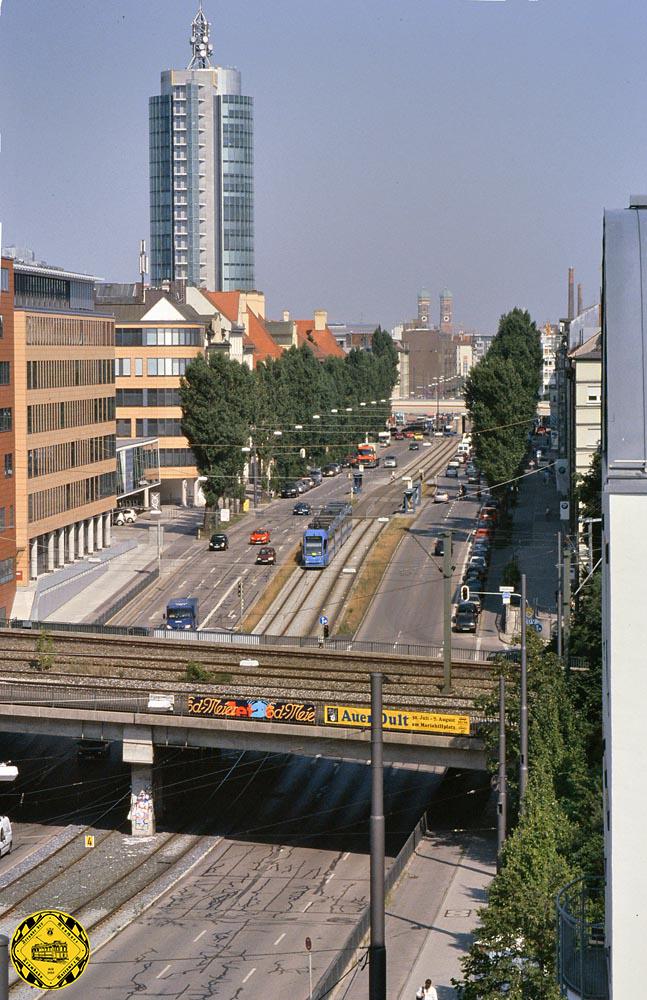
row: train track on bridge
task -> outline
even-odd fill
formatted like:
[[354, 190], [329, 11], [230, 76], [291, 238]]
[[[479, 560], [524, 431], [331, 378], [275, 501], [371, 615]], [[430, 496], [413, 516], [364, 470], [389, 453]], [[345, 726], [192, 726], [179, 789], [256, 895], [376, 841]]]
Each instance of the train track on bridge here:
[[[52, 637], [51, 665], [49, 671], [39, 670], [37, 634], [0, 629], [0, 677], [5, 683], [49, 685], [53, 691], [64, 686], [77, 700], [85, 691], [88, 695], [143, 696], [153, 691], [185, 695], [203, 693], [229, 697], [274, 698], [320, 703], [332, 700], [361, 705], [370, 704], [370, 674], [378, 669], [388, 678], [384, 700], [394, 707], [450, 712], [467, 712], [474, 717], [478, 716], [476, 701], [493, 690], [498, 674], [498, 665], [455, 661], [452, 672], [452, 694], [443, 694], [443, 663], [418, 656], [347, 652], [312, 649], [302, 650], [266, 647], [252, 650], [246, 645], [236, 646], [194, 642], [173, 643], [141, 637], [110, 637], [55, 633]], [[6, 700], [0, 683], [0, 699]]]

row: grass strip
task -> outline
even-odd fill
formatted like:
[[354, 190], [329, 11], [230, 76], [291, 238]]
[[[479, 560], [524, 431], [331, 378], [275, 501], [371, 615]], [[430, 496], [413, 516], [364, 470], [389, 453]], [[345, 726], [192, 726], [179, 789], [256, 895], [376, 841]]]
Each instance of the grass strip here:
[[346, 608], [335, 632], [347, 636], [354, 636], [362, 621], [377, 591], [386, 570], [400, 541], [408, 529], [411, 520], [406, 517], [394, 517], [380, 533], [372, 546], [357, 575], [346, 602]]
[[253, 631], [272, 604], [299, 564], [299, 553], [302, 545], [300, 540], [288, 554], [285, 562], [279, 567], [275, 567], [276, 571], [267, 587], [263, 591], [245, 616], [241, 627], [238, 631], [249, 633]]

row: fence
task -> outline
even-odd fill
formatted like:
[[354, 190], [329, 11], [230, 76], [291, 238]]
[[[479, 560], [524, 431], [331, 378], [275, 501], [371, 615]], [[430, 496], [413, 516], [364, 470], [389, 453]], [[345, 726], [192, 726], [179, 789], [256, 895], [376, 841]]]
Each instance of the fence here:
[[[259, 635], [241, 632], [209, 630], [174, 630], [136, 626], [110, 626], [103, 624], [151, 583], [158, 575], [155, 569], [141, 580], [100, 616], [100, 621], [93, 623], [72, 623], [28, 621], [17, 619], [6, 621], [0, 620], [0, 627], [117, 636], [140, 636], [162, 641], [205, 642], [217, 644], [264, 648], [320, 649], [336, 652], [355, 652], [396, 656], [417, 656], [434, 660], [443, 660], [443, 645], [428, 645], [379, 642], [338, 637], [325, 640], [314, 636]], [[452, 660], [457, 661], [482, 663], [493, 659], [496, 654], [490, 650], [452, 646]]]
[[[357, 951], [370, 929], [370, 907], [366, 907], [339, 952], [337, 957], [331, 964], [316, 985], [313, 995], [314, 1000], [321, 1000], [329, 995], [339, 981], [350, 964], [352, 954]], [[387, 894], [394, 886], [417, 847], [427, 832], [426, 814], [423, 815], [388, 870], [385, 877], [385, 890]]]
[[606, 957], [604, 927], [604, 880], [599, 878], [581, 878], [571, 883], [561, 890], [557, 897], [558, 949], [558, 980], [563, 996], [576, 996], [581, 1000], [608, 1000], [607, 961]]

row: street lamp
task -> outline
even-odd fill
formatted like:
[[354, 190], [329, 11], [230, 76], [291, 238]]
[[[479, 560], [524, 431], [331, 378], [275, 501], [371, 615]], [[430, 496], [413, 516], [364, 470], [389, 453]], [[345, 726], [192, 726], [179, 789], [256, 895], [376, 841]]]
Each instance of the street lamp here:
[[255, 510], [257, 507], [257, 490], [258, 468], [258, 461], [255, 443], [254, 445], [253, 441], [251, 446], [245, 446], [241, 447], [241, 452], [250, 454], [250, 463], [253, 457], [253, 505]]

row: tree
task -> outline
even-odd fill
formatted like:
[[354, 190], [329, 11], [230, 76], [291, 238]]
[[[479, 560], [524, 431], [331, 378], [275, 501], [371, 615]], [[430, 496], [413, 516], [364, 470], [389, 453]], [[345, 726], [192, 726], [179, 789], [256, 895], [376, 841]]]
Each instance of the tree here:
[[181, 382], [180, 397], [183, 413], [181, 427], [194, 453], [200, 475], [207, 478], [203, 488], [208, 507], [215, 507], [219, 497], [244, 498], [244, 487], [242, 476], [247, 454], [240, 449], [248, 445], [250, 429], [254, 422], [255, 405], [257, 401], [252, 374], [247, 367], [218, 353], [212, 353], [207, 360], [201, 354], [191, 361]]

